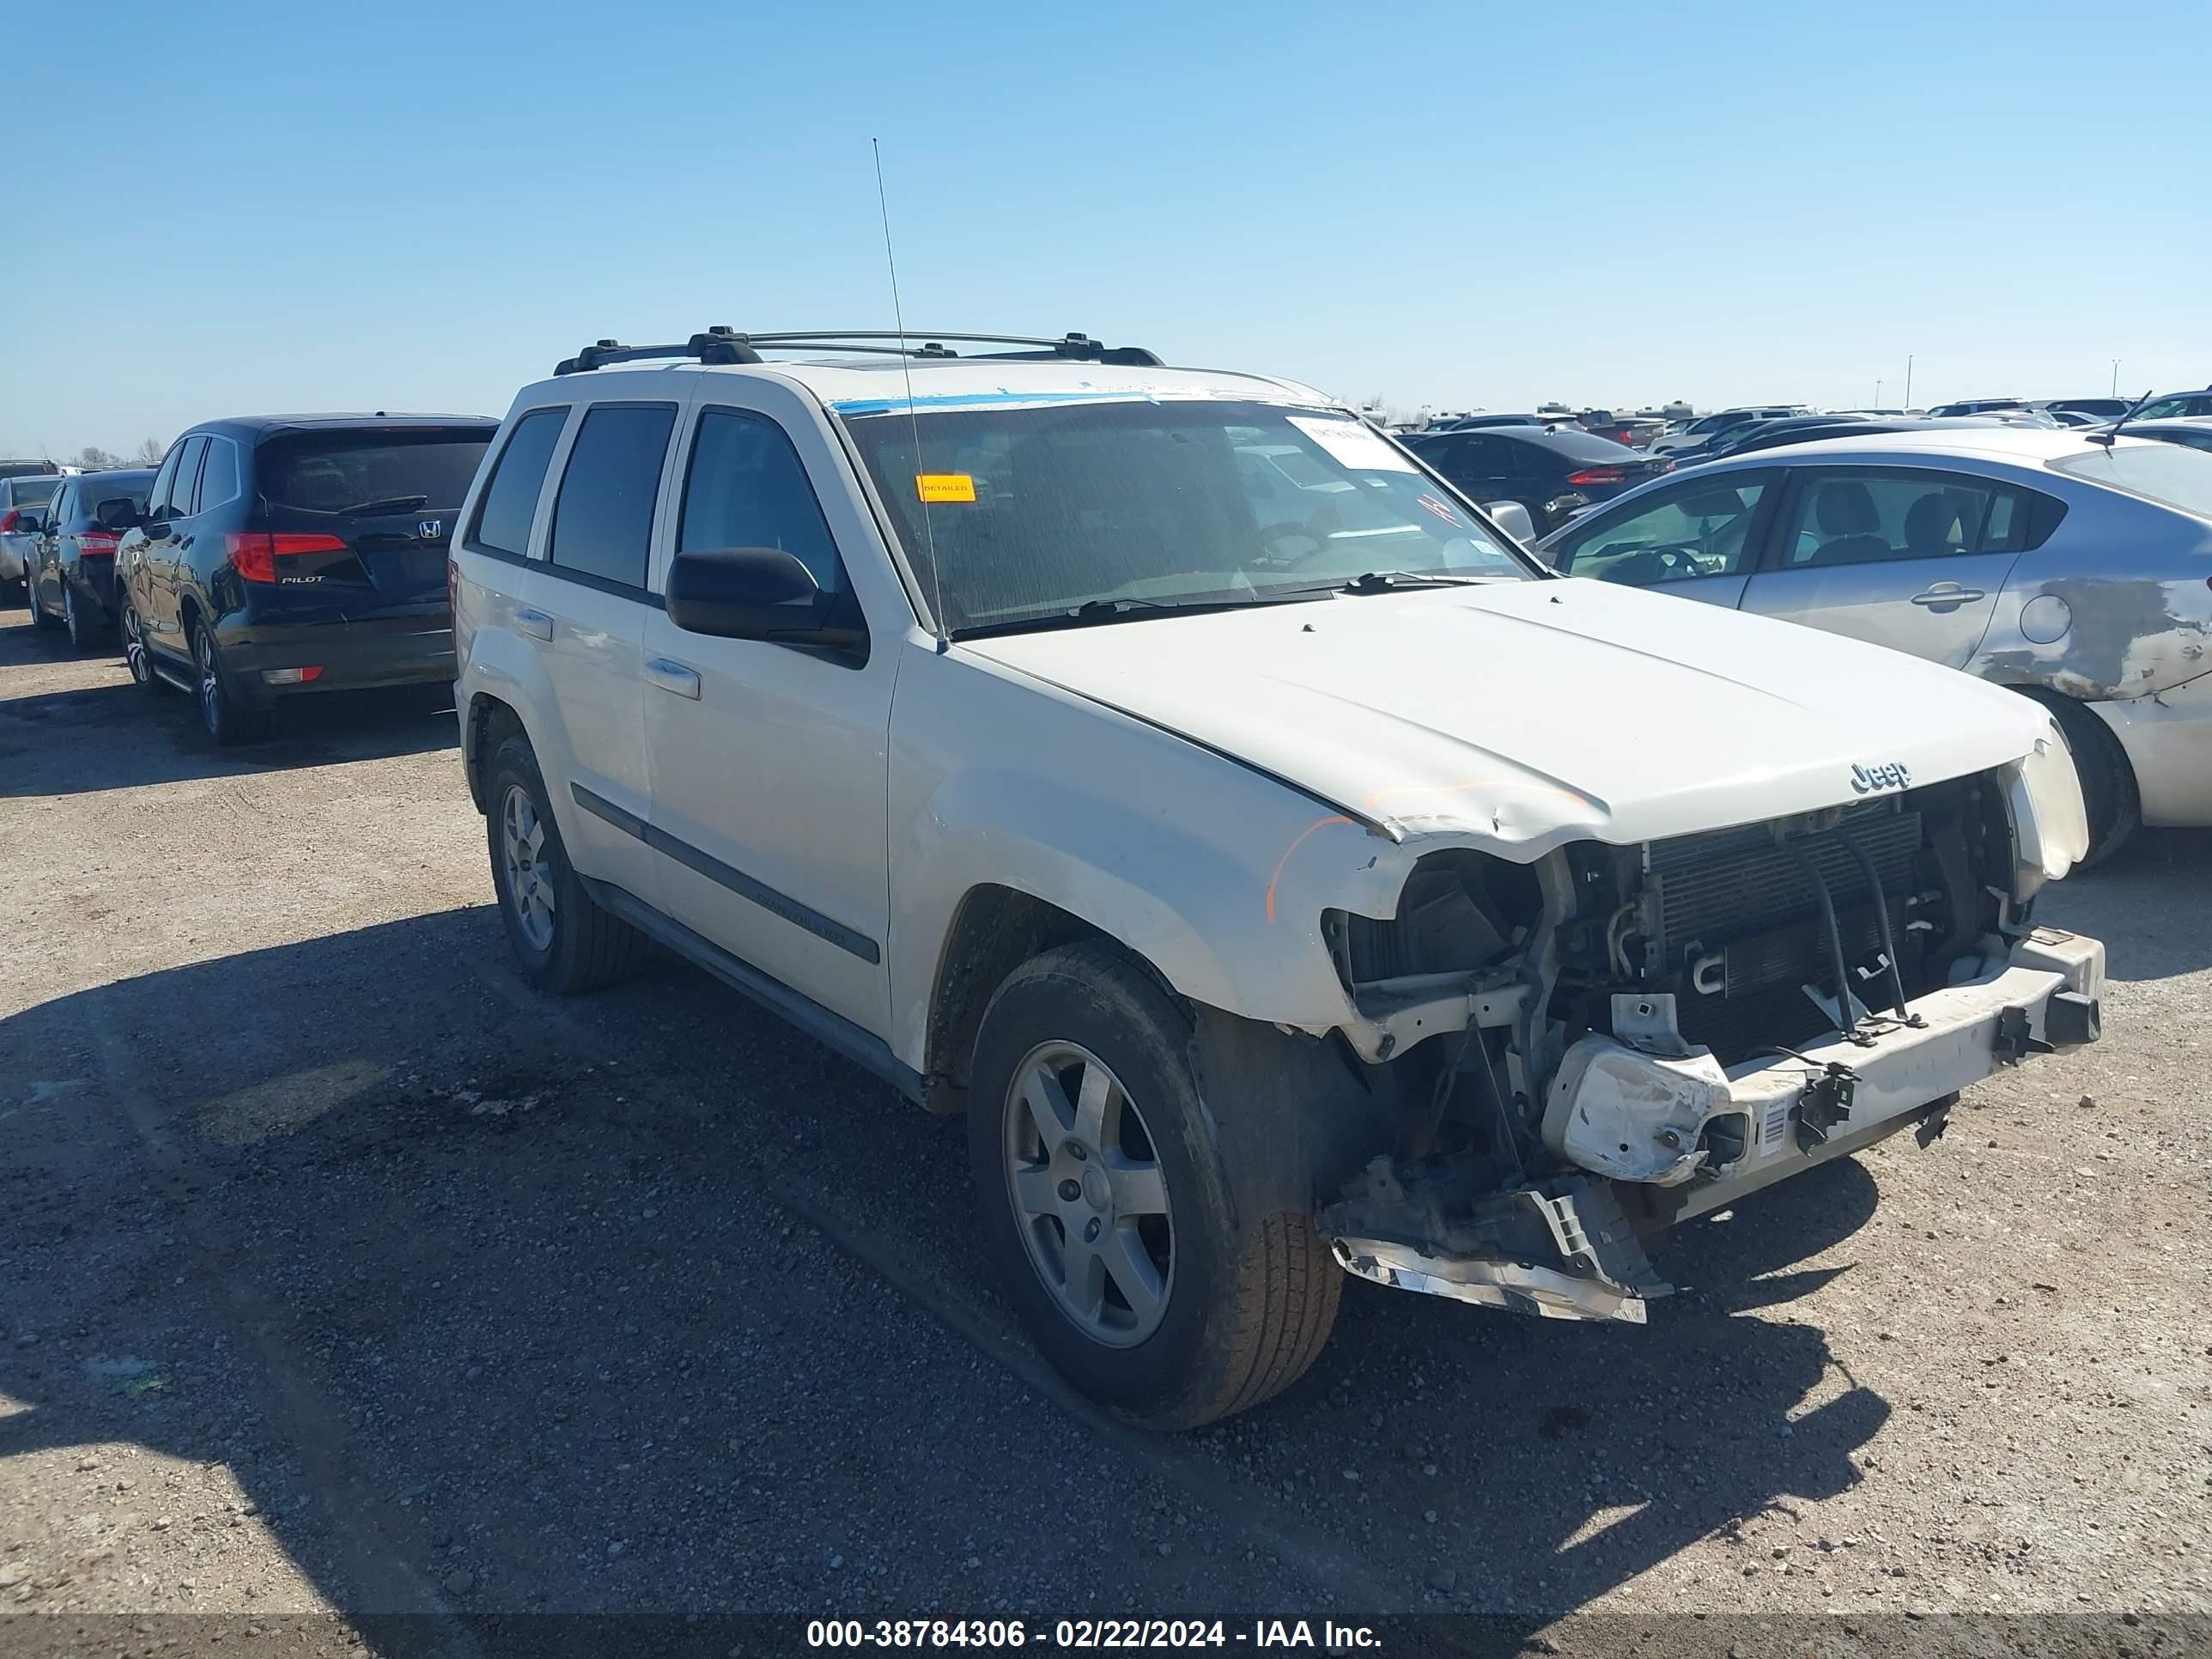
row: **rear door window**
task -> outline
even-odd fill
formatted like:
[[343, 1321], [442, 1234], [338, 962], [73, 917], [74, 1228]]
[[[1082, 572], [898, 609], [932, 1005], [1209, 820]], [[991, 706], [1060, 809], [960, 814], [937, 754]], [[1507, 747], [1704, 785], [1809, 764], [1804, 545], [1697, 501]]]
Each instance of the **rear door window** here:
[[639, 590], [645, 588], [654, 507], [677, 408], [673, 404], [596, 405], [588, 410], [572, 446], [554, 509], [550, 558], [554, 567], [599, 581]]
[[1470, 477], [1504, 478], [1516, 475], [1516, 456], [1521, 447], [1504, 438], [1480, 435], [1467, 439], [1460, 462], [1460, 471]]
[[534, 517], [553, 452], [568, 415], [567, 406], [533, 410], [519, 420], [496, 462], [480, 504], [471, 542], [485, 549], [520, 557], [526, 555]]
[[465, 497], [492, 434], [490, 427], [347, 428], [283, 432], [265, 441], [256, 453], [255, 469], [259, 494], [274, 507], [337, 514], [406, 514], [428, 509], [456, 510]]
[[1781, 566], [1785, 568], [1850, 564], [2015, 551], [2023, 546], [2028, 520], [2024, 492], [1974, 475], [1918, 470], [1893, 471], [1868, 468], [1803, 469], [1781, 544]]

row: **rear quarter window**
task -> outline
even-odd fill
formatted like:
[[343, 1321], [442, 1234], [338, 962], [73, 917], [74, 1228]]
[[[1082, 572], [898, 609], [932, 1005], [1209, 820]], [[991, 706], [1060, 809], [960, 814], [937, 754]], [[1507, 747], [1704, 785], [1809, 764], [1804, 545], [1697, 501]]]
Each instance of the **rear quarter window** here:
[[476, 524], [468, 540], [483, 549], [519, 557], [526, 555], [535, 513], [550, 460], [568, 411], [565, 406], [533, 410], [519, 420], [495, 462], [478, 507]]
[[240, 492], [237, 447], [226, 439], [214, 437], [210, 439], [201, 475], [197, 511], [204, 512], [225, 505], [236, 498]]

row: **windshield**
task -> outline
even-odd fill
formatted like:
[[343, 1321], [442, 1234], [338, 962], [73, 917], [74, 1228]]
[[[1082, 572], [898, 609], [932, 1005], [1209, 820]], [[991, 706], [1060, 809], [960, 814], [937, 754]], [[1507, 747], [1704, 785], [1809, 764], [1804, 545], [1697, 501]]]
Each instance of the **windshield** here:
[[46, 502], [52, 496], [62, 480], [59, 477], [19, 477], [10, 482], [12, 502], [18, 507]]
[[2212, 453], [2180, 445], [2149, 441], [2130, 442], [2124, 437], [2109, 447], [2092, 442], [2080, 453], [2049, 462], [2052, 471], [2142, 496], [2201, 518], [2212, 519]]
[[1252, 402], [1103, 400], [1018, 406], [1002, 404], [910, 415], [903, 407], [842, 411], [878, 493], [890, 507], [910, 562], [952, 631], [1015, 627], [1096, 602], [1127, 601], [1133, 610], [1255, 601], [1293, 590], [1324, 591], [1370, 572], [1521, 580], [1535, 574], [1403, 453], [1356, 418]]

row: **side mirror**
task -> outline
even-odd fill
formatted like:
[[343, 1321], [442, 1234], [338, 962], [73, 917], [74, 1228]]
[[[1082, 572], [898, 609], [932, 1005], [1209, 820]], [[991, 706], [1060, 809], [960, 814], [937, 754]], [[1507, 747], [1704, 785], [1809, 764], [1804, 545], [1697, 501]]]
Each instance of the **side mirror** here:
[[13, 527], [16, 534], [36, 534], [41, 532], [44, 527], [41, 517], [38, 512], [29, 509], [22, 509], [14, 515], [15, 521]]
[[1482, 509], [1496, 526], [1523, 547], [1530, 546], [1537, 538], [1534, 525], [1526, 507], [1519, 501], [1501, 500], [1485, 503]]
[[106, 499], [99, 502], [95, 509], [95, 520], [104, 529], [120, 531], [133, 527], [141, 521], [141, 516], [133, 501], [127, 497]]
[[822, 592], [805, 564], [787, 551], [766, 548], [699, 550], [677, 554], [670, 569], [663, 598], [667, 615], [676, 626], [691, 633], [792, 645], [848, 649], [865, 645], [867, 636], [848, 602]]

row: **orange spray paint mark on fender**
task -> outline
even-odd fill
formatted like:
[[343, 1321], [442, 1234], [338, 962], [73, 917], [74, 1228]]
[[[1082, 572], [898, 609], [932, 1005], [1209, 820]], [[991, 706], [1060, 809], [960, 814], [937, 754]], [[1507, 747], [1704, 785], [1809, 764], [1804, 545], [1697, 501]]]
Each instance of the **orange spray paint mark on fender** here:
[[1304, 841], [1320, 830], [1334, 824], [1352, 825], [1355, 822], [1352, 817], [1339, 814], [1321, 818], [1300, 833], [1285, 850], [1272, 874], [1266, 892], [1265, 908], [1267, 919], [1271, 925], [1275, 921], [1275, 897], [1277, 884], [1290, 859]]

